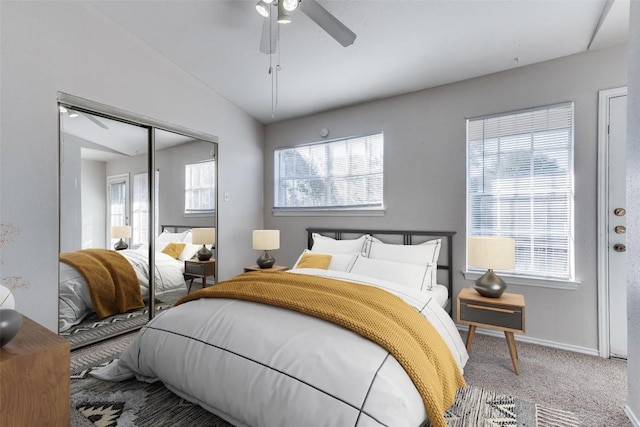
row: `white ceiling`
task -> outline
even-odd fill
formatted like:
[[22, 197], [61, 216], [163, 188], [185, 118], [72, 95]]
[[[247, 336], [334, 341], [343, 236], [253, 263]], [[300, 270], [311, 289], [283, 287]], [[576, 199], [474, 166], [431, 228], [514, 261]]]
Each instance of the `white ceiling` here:
[[[330, 12], [357, 34], [356, 42], [345, 49], [299, 10], [292, 12], [292, 23], [281, 26], [279, 54], [272, 56], [273, 65], [280, 64], [277, 107], [272, 117], [272, 80], [269, 74], [270, 56], [259, 51], [263, 19], [255, 10], [257, 0], [133, 1], [95, 1], [93, 5], [169, 60], [264, 124], [432, 87], [586, 51], [598, 27], [597, 35], [590, 47], [591, 51], [627, 42], [629, 0], [415, 0], [411, 1], [389, 0], [317, 0]], [[598, 25], [604, 10], [609, 10], [604, 21]]]

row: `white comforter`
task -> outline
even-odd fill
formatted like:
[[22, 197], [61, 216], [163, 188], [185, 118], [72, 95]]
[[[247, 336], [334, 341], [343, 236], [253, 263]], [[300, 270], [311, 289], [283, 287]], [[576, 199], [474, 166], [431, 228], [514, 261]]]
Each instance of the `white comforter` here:
[[[89, 291], [84, 278], [76, 268], [60, 261], [59, 312], [59, 331], [64, 332], [81, 321], [94, 310]], [[166, 292], [181, 288], [186, 289], [183, 273], [184, 269], [184, 262], [175, 259], [161, 252], [157, 252], [155, 259], [155, 295], [159, 296]], [[123, 250], [118, 252], [125, 257], [133, 267], [141, 287], [142, 299], [148, 300], [149, 290], [149, 269], [148, 254], [143, 250]]]
[[[186, 303], [161, 313], [150, 322], [123, 353], [117, 363], [92, 374], [96, 377], [109, 380], [122, 380], [136, 376], [138, 380], [150, 382], [161, 381], [176, 394], [205, 408], [238, 427], [371, 426], [415, 427], [423, 423], [427, 416], [422, 399], [405, 371], [388, 351], [355, 333], [326, 321], [285, 309], [239, 300], [205, 298]], [[430, 295], [388, 282], [375, 284], [399, 296], [423, 314], [441, 334], [462, 370], [468, 358], [463, 342], [451, 318]], [[369, 280], [346, 273], [324, 274], [358, 282]], [[292, 269], [292, 273], [312, 273]]]

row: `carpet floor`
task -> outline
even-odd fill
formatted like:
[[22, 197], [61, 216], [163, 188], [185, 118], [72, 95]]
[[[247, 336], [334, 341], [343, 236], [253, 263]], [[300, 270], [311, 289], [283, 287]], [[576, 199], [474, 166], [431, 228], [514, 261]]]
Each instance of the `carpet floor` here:
[[[450, 427], [475, 427], [488, 425], [537, 427], [602, 426], [624, 427], [631, 425], [622, 412], [626, 390], [626, 362], [602, 359], [525, 343], [518, 343], [521, 375], [514, 374], [504, 339], [477, 334], [465, 372], [468, 386], [459, 391], [455, 405], [448, 411], [447, 420]], [[136, 381], [110, 383], [97, 380], [88, 375], [88, 370], [109, 362], [126, 347], [135, 334], [128, 334], [105, 343], [74, 351], [72, 355], [72, 426], [81, 427], [97, 425], [166, 426], [199, 426], [232, 427], [228, 423], [174, 395], [160, 384], [143, 384]]]
[[[604, 359], [599, 357], [527, 343], [517, 342], [520, 375], [515, 375], [505, 339], [501, 337], [476, 334], [470, 353], [470, 359], [465, 368], [465, 377], [467, 383], [539, 403], [546, 406], [563, 409], [575, 413], [584, 427], [628, 427], [632, 425], [622, 409], [627, 402], [627, 361], [616, 359]], [[466, 339], [466, 332], [461, 333]]]

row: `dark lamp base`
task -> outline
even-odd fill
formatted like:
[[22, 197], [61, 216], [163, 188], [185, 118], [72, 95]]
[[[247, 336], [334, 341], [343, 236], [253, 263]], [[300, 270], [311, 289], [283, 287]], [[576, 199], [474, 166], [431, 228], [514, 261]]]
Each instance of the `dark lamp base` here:
[[121, 238], [114, 246], [114, 248], [116, 251], [121, 250], [128, 249], [128, 244]]
[[265, 250], [263, 254], [258, 258], [256, 262], [258, 266], [262, 269], [267, 269], [271, 268], [274, 264], [275, 263], [275, 259], [271, 256], [270, 256], [266, 250]]
[[503, 294], [507, 287], [506, 283], [499, 277], [494, 273], [492, 269], [489, 269], [486, 273], [475, 281], [473, 286], [476, 291], [482, 296], [490, 298], [499, 298]]
[[204, 245], [203, 246], [197, 253], [197, 256], [198, 260], [203, 261], [208, 261], [212, 256], [213, 255], [211, 251]]

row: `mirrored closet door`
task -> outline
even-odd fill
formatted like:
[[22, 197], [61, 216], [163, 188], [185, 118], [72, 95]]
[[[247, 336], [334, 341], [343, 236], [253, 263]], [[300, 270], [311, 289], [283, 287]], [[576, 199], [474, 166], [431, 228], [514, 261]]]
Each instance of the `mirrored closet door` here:
[[159, 311], [167, 309], [188, 292], [217, 281], [217, 137], [153, 121], [147, 118], [59, 93], [60, 137], [60, 218], [59, 333], [70, 341], [72, 349], [80, 347], [140, 328]]

